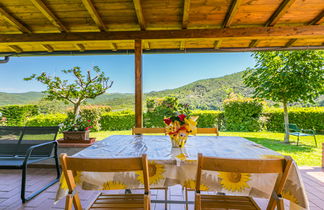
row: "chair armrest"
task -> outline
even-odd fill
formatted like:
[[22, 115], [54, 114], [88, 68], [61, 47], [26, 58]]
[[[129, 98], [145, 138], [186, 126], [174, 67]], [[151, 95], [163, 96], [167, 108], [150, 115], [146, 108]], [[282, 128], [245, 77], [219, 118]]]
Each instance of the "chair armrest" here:
[[26, 152], [25, 158], [23, 164], [26, 165], [28, 160], [30, 157], [34, 149], [45, 146], [52, 144], [54, 144], [55, 153], [56, 151], [57, 153], [57, 141], [51, 141], [43, 143], [35, 145], [34, 145], [28, 148], [28, 150]]
[[315, 130], [311, 129], [301, 129], [302, 132], [310, 132], [314, 134], [315, 134]]

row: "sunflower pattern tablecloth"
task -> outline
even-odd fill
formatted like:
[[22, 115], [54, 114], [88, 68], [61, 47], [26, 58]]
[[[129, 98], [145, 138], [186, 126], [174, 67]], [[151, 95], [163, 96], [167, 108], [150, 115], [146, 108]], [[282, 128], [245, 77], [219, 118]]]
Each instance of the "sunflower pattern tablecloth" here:
[[[77, 157], [110, 158], [139, 157], [143, 154], [148, 154], [149, 164], [149, 180], [151, 187], [155, 187], [170, 186], [180, 184], [185, 187], [194, 189], [197, 163], [197, 154], [202, 153], [203, 155], [230, 158], [266, 159], [271, 158], [283, 158], [282, 155], [260, 145], [243, 138], [239, 137], [207, 136], [190, 136], [184, 148], [173, 148], [168, 136], [136, 135], [132, 136], [128, 135], [115, 135], [98, 142], [74, 155]], [[269, 198], [272, 189], [277, 176], [276, 174], [257, 174], [202, 171], [202, 190], [221, 192], [228, 194], [245, 195], [249, 195], [254, 197]], [[86, 172], [76, 172], [75, 177], [76, 183], [84, 189], [89, 190], [105, 190], [128, 189], [143, 188], [143, 176], [141, 172], [106, 173]], [[303, 184], [296, 164], [294, 163], [283, 191], [283, 197], [291, 201], [290, 209], [308, 209], [308, 203]], [[67, 185], [62, 175], [56, 199], [62, 198], [67, 192]]]

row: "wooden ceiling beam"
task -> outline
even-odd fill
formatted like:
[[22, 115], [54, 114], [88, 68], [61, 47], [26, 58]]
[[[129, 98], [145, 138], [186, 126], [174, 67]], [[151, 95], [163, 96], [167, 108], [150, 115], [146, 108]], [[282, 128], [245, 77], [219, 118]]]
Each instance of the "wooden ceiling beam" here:
[[183, 39], [180, 43], [180, 45], [179, 49], [181, 50], [185, 50], [185, 41]]
[[51, 45], [47, 44], [42, 44], [42, 46], [45, 50], [49, 52], [53, 52], [54, 50], [54, 49]]
[[252, 40], [249, 45], [249, 48], [253, 48], [257, 46], [260, 41], [261, 40]]
[[145, 22], [144, 16], [143, 13], [141, 4], [141, 0], [133, 0], [135, 10], [139, 25], [140, 25], [141, 30], [145, 30], [146, 27]]
[[24, 33], [32, 33], [32, 31], [19, 21], [2, 8], [0, 6], [0, 16], [3, 18], [9, 23], [15, 27], [20, 31]]
[[182, 27], [183, 29], [187, 29], [189, 23], [189, 19], [190, 5], [190, 0], [184, 0], [183, 13]]
[[145, 43], [144, 41], [145, 49], [146, 50], [150, 50], [150, 43], [151, 42], [147, 41]]
[[311, 21], [307, 24], [309, 25], [317, 25], [321, 23], [324, 19], [324, 10], [322, 10], [322, 12], [318, 15]]
[[19, 46], [15, 45], [8, 45], [9, 49], [10, 48], [17, 53], [22, 53], [23, 51]]
[[141, 31], [127, 31], [95, 32], [79, 32], [57, 33], [18, 34], [0, 34], [0, 44], [17, 43], [29, 43], [40, 42], [48, 44], [69, 42], [76, 43], [86, 43], [90, 41], [136, 40], [137, 39], [149, 40], [170, 39], [180, 40], [187, 39], [228, 39], [235, 40], [248, 39], [252, 40], [257, 39], [278, 39], [301, 38], [324, 39], [324, 25], [312, 25], [310, 26], [296, 26], [264, 27], [235, 28], [215, 29], [197, 29], [175, 30], [163, 30]]
[[60, 32], [68, 32], [67, 28], [62, 24], [62, 23], [54, 14], [44, 3], [42, 0], [31, 0], [31, 1], [34, 5], [50, 22], [60, 30]]
[[98, 12], [94, 4], [91, 0], [82, 0], [83, 5], [84, 5], [91, 17], [93, 19], [97, 26], [100, 30], [101, 31], [106, 31], [107, 29], [107, 28]]
[[112, 47], [112, 51], [117, 51], [118, 49], [117, 44], [115, 43], [111, 43]]
[[286, 48], [290, 47], [298, 40], [296, 39], [290, 39], [285, 45]]
[[84, 52], [86, 50], [84, 45], [79, 43], [77, 44], [75, 44], [75, 46], [80, 52]]
[[219, 49], [221, 45], [222, 41], [223, 40], [216, 40], [214, 43], [214, 49]]
[[235, 16], [242, 1], [243, 0], [233, 0], [229, 8], [224, 20], [222, 27], [225, 28], [230, 27], [231, 24], [233, 20], [234, 16]]
[[296, 0], [283, 0], [283, 1], [280, 5], [276, 10], [265, 24], [266, 27], [273, 26], [277, 23], [280, 18], [287, 12], [290, 7]]

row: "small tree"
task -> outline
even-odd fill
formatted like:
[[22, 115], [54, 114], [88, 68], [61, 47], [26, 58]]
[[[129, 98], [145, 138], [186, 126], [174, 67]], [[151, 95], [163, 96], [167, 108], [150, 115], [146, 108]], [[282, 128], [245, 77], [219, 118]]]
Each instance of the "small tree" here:
[[45, 98], [49, 100], [57, 100], [72, 103], [74, 107], [73, 112], [75, 117], [79, 115], [80, 111], [80, 105], [88, 99], [94, 99], [98, 96], [103, 94], [112, 86], [113, 82], [109, 81], [109, 77], [106, 77], [104, 73], [97, 66], [93, 66], [93, 71], [97, 74], [93, 77], [90, 70], [84, 75], [79, 67], [75, 67], [71, 69], [67, 70], [62, 70], [63, 73], [68, 74], [72, 74], [76, 79], [72, 82], [67, 80], [63, 80], [59, 77], [52, 77], [44, 72], [39, 75], [34, 74], [30, 77], [23, 79], [27, 81], [34, 79], [46, 85], [48, 89], [42, 92], [46, 94]]
[[249, 87], [254, 88], [254, 96], [271, 100], [283, 103], [284, 112], [285, 136], [284, 142], [289, 143], [288, 124], [289, 123], [288, 116], [288, 103], [299, 102], [314, 102], [313, 100], [323, 93], [324, 89], [324, 71], [323, 67], [324, 61], [324, 51], [272, 51], [270, 52], [254, 52], [252, 55], [256, 61], [256, 66], [252, 69], [248, 68], [244, 76], [244, 83]]

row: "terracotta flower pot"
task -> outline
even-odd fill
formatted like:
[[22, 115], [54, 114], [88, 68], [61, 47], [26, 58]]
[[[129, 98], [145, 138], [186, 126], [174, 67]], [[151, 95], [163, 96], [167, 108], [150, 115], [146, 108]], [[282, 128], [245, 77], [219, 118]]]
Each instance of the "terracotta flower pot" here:
[[83, 140], [89, 140], [89, 131], [65, 131], [63, 132], [64, 140], [68, 140], [72, 141], [74, 140], [76, 141], [81, 140], [85, 141]]

